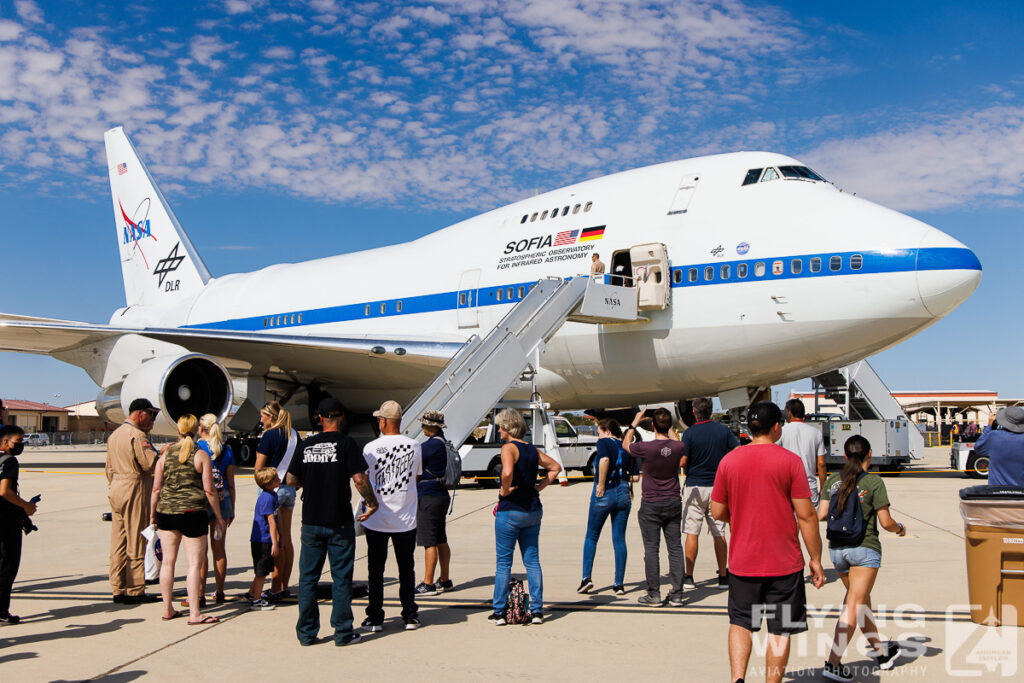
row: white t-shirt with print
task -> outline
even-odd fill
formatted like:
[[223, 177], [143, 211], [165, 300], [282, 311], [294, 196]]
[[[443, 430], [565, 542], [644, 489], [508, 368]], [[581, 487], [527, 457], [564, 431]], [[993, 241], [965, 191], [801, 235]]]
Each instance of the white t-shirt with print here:
[[416, 479], [422, 472], [422, 456], [420, 443], [401, 435], [384, 435], [366, 445], [362, 454], [368, 466], [368, 475], [380, 508], [362, 524], [368, 529], [381, 532], [405, 532], [415, 529], [418, 501]]

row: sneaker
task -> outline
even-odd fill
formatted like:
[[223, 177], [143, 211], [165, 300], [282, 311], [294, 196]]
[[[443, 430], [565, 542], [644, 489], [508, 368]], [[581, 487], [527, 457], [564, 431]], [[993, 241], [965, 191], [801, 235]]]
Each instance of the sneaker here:
[[894, 667], [897, 659], [901, 653], [898, 642], [893, 641], [889, 641], [884, 645], [885, 652], [883, 655], [876, 652], [869, 652], [868, 655], [876, 664], [881, 670], [888, 670]]
[[404, 619], [405, 626], [405, 630], [409, 631], [418, 629], [421, 624], [420, 620], [416, 617], [410, 617]]
[[435, 584], [428, 584], [424, 582], [420, 582], [414, 589], [415, 594], [419, 596], [437, 596], [439, 593]]
[[437, 586], [438, 592], [448, 592], [454, 590], [454, 583], [450, 580], [442, 580], [437, 582]]
[[361, 634], [355, 632], [351, 632], [341, 637], [341, 639], [335, 641], [335, 646], [344, 646], [357, 643], [361, 641]]
[[685, 575], [683, 580], [682, 587], [686, 589], [692, 589], [697, 588], [692, 575]]
[[293, 596], [287, 588], [283, 590], [278, 592], [274, 592], [270, 593], [266, 599], [276, 602], [289, 599]]
[[843, 682], [850, 682], [854, 680], [853, 676], [847, 667], [841, 664], [835, 665], [825, 662], [822, 672], [822, 676], [829, 680]]
[[0, 615], [0, 625], [15, 625], [20, 623], [20, 617], [9, 613], [5, 615]]
[[612, 590], [614, 594], [620, 596], [625, 595], [625, 590], [624, 585], [620, 584], [613, 586]]
[[502, 626], [506, 624], [505, 615], [500, 613], [495, 612], [488, 617], [488, 621], [497, 626]]
[[372, 633], [381, 632], [383, 628], [382, 624], [372, 622], [368, 616], [361, 624], [362, 628], [367, 631]]
[[727, 570], [725, 575], [719, 575], [718, 578], [717, 588], [720, 590], [727, 590], [729, 587], [729, 575]]
[[539, 612], [532, 612], [528, 614], [529, 619], [531, 624], [539, 625], [543, 623], [544, 619], [544, 616], [542, 612], [538, 611]]
[[112, 595], [112, 602], [116, 604], [124, 604], [126, 595], [123, 592], [118, 594]]
[[669, 606], [677, 607], [681, 607], [684, 605], [685, 601], [682, 595], [671, 595], [667, 598], [667, 602]]
[[261, 599], [250, 600], [249, 604], [250, 610], [261, 611], [266, 611], [275, 609], [275, 605], [264, 599], [260, 598]]
[[586, 594], [593, 588], [593, 584], [592, 580], [588, 577], [583, 579], [577, 589], [577, 593], [582, 594]]
[[663, 602], [658, 594], [658, 596], [653, 596], [649, 594], [646, 594], [637, 599], [640, 605], [651, 607], [663, 607]]

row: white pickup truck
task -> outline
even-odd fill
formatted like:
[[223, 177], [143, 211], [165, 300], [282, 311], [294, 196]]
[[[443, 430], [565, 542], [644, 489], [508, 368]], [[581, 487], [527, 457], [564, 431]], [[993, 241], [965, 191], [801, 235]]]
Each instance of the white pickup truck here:
[[[483, 485], [498, 488], [501, 469], [500, 458], [501, 442], [492, 420], [486, 427], [483, 435], [478, 439], [470, 438], [459, 450], [462, 460], [463, 477], [478, 477]], [[575, 469], [582, 470], [584, 475], [593, 477], [594, 458], [596, 451], [597, 436], [579, 433], [564, 417], [552, 416], [551, 419], [559, 445], [559, 451], [566, 470]], [[532, 431], [531, 418], [527, 416], [527, 441], [531, 441]]]

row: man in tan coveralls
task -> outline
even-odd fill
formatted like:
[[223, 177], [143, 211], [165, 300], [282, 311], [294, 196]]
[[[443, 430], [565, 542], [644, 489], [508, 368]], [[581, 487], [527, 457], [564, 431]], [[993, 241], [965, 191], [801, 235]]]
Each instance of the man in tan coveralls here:
[[109, 575], [114, 603], [136, 604], [161, 601], [159, 596], [145, 594], [144, 560], [147, 540], [140, 534], [149, 523], [154, 469], [158, 455], [151, 445], [148, 436], [159, 410], [146, 399], [136, 399], [130, 404], [128, 420], [110, 435], [107, 444], [106, 475], [109, 487], [108, 496], [112, 512], [112, 519]]

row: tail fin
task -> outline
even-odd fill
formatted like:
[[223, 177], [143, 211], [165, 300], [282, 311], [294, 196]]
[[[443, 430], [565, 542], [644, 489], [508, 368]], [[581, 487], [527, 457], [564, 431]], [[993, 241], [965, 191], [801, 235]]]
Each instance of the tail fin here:
[[173, 305], [199, 292], [212, 277], [137, 153], [134, 146], [120, 126], [107, 131], [104, 137], [115, 219], [127, 305]]

